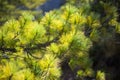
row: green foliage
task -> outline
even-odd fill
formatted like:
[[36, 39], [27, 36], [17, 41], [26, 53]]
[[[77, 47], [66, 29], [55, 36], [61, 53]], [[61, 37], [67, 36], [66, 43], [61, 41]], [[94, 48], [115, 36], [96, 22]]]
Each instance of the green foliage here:
[[34, 11], [32, 10], [46, 2], [48, 0], [15, 0], [17, 1], [11, 0], [0, 0], [0, 7], [1, 5], [0, 10], [0, 25], [4, 23], [6, 21], [12, 18], [16, 18], [22, 14], [24, 12], [32, 12], [32, 14], [36, 14], [36, 16], [39, 12], [39, 14], [42, 12], [38, 11], [40, 12]]
[[[37, 7], [38, 6], [42, 5], [46, 0], [28, 0], [30, 1], [26, 0], [15, 0], [17, 1], [12, 0], [8, 1], [10, 0], [0, 0], [1, 7], [0, 10], [6, 11], [7, 12], [12, 10], [12, 11], [17, 9], [15, 8], [21, 7], [19, 6], [23, 6], [29, 9], [33, 9]], [[6, 10], [7, 9], [9, 10]]]
[[[76, 74], [75, 76], [79, 79], [84, 79], [84, 77], [96, 77], [97, 80], [105, 80], [105, 73], [100, 71], [97, 72], [92, 69], [93, 61], [90, 57], [89, 50], [93, 45], [95, 43], [100, 45], [104, 45], [105, 42], [112, 39], [115, 35], [115, 33], [120, 33], [120, 24], [117, 20], [118, 16], [117, 9], [115, 6], [100, 1], [98, 6], [101, 7], [102, 5], [103, 10], [96, 12], [95, 11], [91, 9], [91, 4], [95, 2], [92, 0], [82, 0], [80, 1], [82, 3], [77, 3], [75, 2], [79, 2], [78, 0], [70, 0], [67, 4], [63, 6], [58, 10], [53, 10], [45, 14], [44, 16], [40, 17], [39, 21], [35, 20], [34, 16], [32, 14], [28, 13], [24, 13], [17, 19], [11, 19], [5, 22], [0, 28], [0, 80], [33, 80], [61, 80], [60, 76], [62, 75], [61, 67], [62, 62], [66, 61], [66, 59], [69, 67], [70, 65], [71, 70]], [[36, 3], [32, 5], [30, 4], [34, 2], [34, 0], [32, 0], [28, 3], [25, 2], [28, 0], [22, 0], [25, 5], [30, 8], [34, 7], [39, 4], [35, 2]], [[105, 13], [100, 13], [100, 12], [104, 12]], [[105, 14], [104, 16], [101, 14]], [[81, 4], [80, 6], [78, 5]]]
[[[88, 51], [88, 50], [90, 47], [92, 45], [90, 40], [86, 38], [83, 32], [79, 30], [76, 29], [83, 26], [82, 25], [86, 22], [81, 20], [86, 18], [81, 14], [81, 16], [77, 15], [80, 18], [75, 17], [74, 23], [72, 20], [72, 16], [76, 15], [77, 10], [79, 13], [79, 10], [78, 9], [69, 5], [67, 5], [61, 9], [62, 12], [62, 10], [65, 12], [61, 13], [54, 13], [57, 11], [52, 11], [48, 13], [42, 18], [40, 22], [37, 22], [32, 15], [25, 13], [24, 12], [22, 16], [20, 16], [18, 20], [13, 19], [8, 21], [2, 26], [0, 30], [1, 34], [0, 40], [1, 42], [1, 50], [3, 54], [1, 54], [1, 58], [2, 57], [5, 55], [9, 58], [17, 59], [19, 60], [18, 56], [24, 60], [25, 58], [25, 62], [23, 61], [26, 67], [26, 68], [23, 69], [18, 71], [20, 73], [11, 73], [12, 77], [10, 77], [14, 80], [15, 78], [15, 74], [16, 76], [21, 73], [22, 73], [21, 78], [24, 77], [23, 79], [24, 79], [26, 74], [30, 74], [36, 77], [35, 78], [35, 79], [42, 80], [46, 79], [46, 80], [50, 79], [51, 80], [55, 79], [55, 80], [59, 78], [60, 76], [61, 71], [60, 70], [60, 62], [59, 58], [63, 58], [63, 60], [67, 58], [66, 57], [70, 58], [70, 64], [69, 64], [73, 70], [78, 66], [80, 67], [80, 66], [84, 68], [85, 69], [91, 66], [91, 61], [89, 58]], [[24, 72], [24, 71], [28, 70], [27, 73], [23, 74]], [[41, 59], [39, 60], [35, 60], [32, 58]], [[81, 56], [81, 53], [83, 53], [84, 57]], [[86, 60], [84, 61], [84, 63], [82, 59]], [[90, 64], [87, 63], [89, 63], [89, 59], [90, 60]], [[11, 53], [12, 51], [12, 55], [10, 55]], [[70, 9], [69, 10], [69, 6], [70, 6]], [[71, 55], [76, 55], [74, 56]]]
[[98, 71], [97, 74], [96, 79], [99, 80], [105, 80], [105, 73], [100, 71]]

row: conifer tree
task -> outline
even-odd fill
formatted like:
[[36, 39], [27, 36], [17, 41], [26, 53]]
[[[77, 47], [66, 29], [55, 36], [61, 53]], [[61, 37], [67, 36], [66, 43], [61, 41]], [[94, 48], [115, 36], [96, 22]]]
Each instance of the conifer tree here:
[[[116, 38], [116, 34], [120, 34], [120, 23], [118, 19], [119, 15], [118, 14], [118, 6], [115, 5], [117, 4], [112, 5], [112, 2], [108, 3], [107, 4], [104, 0], [98, 1], [97, 5], [95, 5], [95, 1], [91, 0], [69, 0], [60, 9], [56, 10], [52, 10], [41, 17], [37, 20], [36, 20], [34, 15], [31, 13], [27, 13], [25, 12], [20, 16], [16, 19], [17, 18], [11, 18], [2, 25], [0, 27], [0, 80], [64, 80], [67, 76], [67, 80], [68, 79], [72, 77], [73, 80], [83, 80], [87, 78], [88, 79], [89, 78], [99, 80], [108, 80], [107, 76], [111, 78], [111, 80], [112, 80], [112, 74], [109, 73], [106, 68], [107, 68], [106, 64], [104, 63], [104, 59], [106, 59], [110, 58], [115, 55], [116, 45], [114, 44], [115, 42], [114, 38]], [[39, 5], [36, 3], [29, 7], [34, 0], [31, 0], [31, 2], [26, 3], [27, 0], [20, 0], [23, 1], [20, 5], [24, 4], [31, 9], [37, 5]], [[70, 72], [68, 74], [64, 75], [66, 73], [64, 69], [69, 68]], [[3, 5], [1, 9], [7, 8], [5, 7], [7, 6]], [[99, 60], [98, 61], [97, 65], [94, 64], [96, 60]], [[97, 58], [93, 55], [98, 55]], [[12, 3], [10, 4], [14, 4], [16, 3]], [[68, 75], [71, 74], [71, 76]], [[105, 57], [100, 57], [103, 56]], [[103, 60], [100, 59], [102, 58]]]

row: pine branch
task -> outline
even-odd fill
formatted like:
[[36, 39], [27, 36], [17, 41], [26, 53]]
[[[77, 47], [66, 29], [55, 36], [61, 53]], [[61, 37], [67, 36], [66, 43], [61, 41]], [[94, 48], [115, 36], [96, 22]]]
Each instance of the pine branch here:
[[14, 48], [0, 48], [0, 51], [11, 52], [16, 52], [16, 49]]
[[[22, 47], [25, 52], [26, 52], [39, 49], [45, 48], [51, 44], [51, 43], [56, 42], [60, 39], [57, 37], [56, 38], [48, 42], [44, 43], [37, 44], [33, 47], [25, 47], [27, 48]], [[14, 48], [10, 48], [2, 47], [1, 46], [0, 51], [9, 52], [16, 52], [18, 51]]]

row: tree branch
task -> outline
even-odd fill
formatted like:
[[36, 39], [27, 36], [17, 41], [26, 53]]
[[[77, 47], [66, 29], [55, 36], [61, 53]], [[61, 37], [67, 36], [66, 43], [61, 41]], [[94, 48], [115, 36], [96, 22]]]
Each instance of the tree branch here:
[[[28, 47], [24, 48], [22, 47], [25, 52], [26, 52], [39, 49], [45, 48], [51, 44], [51, 43], [56, 42], [60, 39], [57, 37], [56, 38], [48, 42], [44, 43], [37, 44], [33, 47]], [[2, 47], [4, 48], [0, 48], [0, 51], [11, 52], [16, 52], [18, 51], [14, 48], [8, 48]]]

